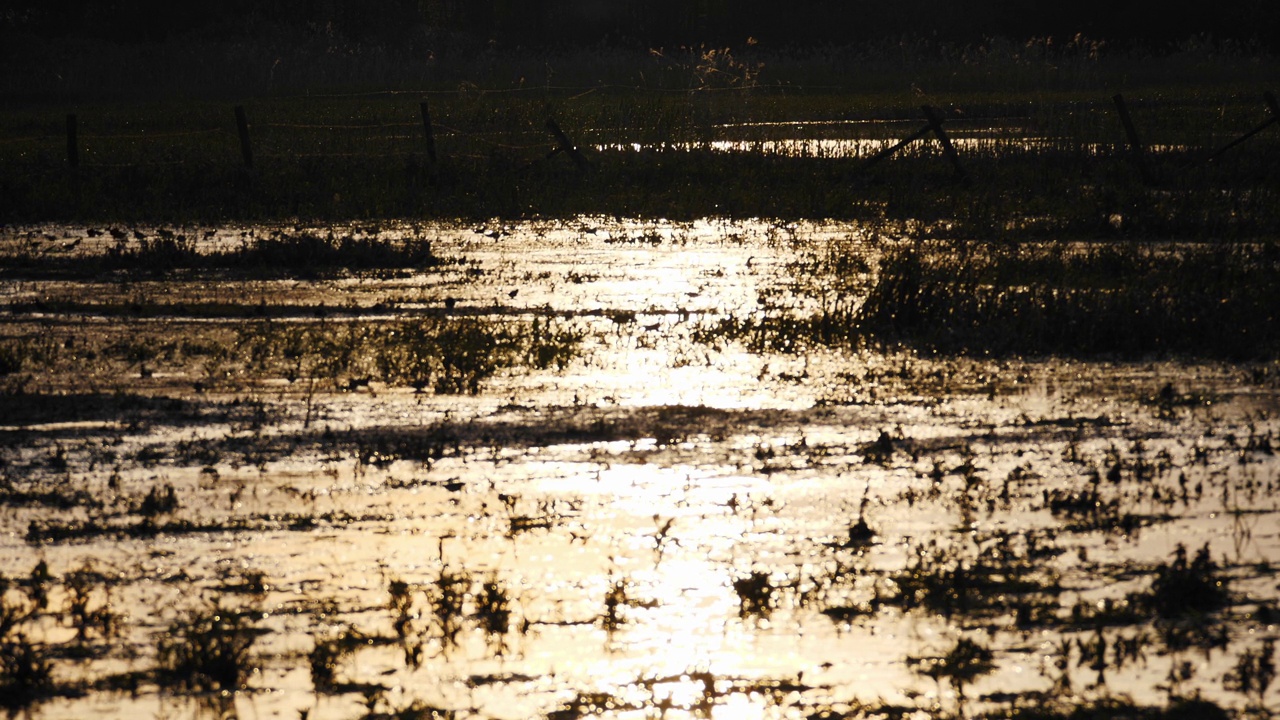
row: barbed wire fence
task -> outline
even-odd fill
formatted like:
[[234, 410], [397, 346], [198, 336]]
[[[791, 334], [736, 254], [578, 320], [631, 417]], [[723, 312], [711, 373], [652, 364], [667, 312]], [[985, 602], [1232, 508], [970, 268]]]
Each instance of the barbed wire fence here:
[[[412, 121], [412, 105], [406, 102], [403, 121], [355, 122], [289, 122], [268, 118], [254, 123], [251, 109], [239, 104], [226, 114], [227, 124], [179, 130], [95, 132], [92, 116], [82, 125], [79, 114], [67, 114], [65, 133], [57, 132], [52, 122], [45, 133], [0, 137], [0, 152], [9, 157], [39, 156], [48, 159], [56, 157], [58, 145], [65, 138], [65, 165], [71, 168], [126, 168], [232, 162], [238, 145], [243, 166], [300, 159], [360, 159], [425, 157], [432, 166], [445, 157], [483, 161], [498, 152], [525, 156], [515, 169], [524, 169], [563, 153], [583, 172], [591, 167], [573, 139], [596, 128], [563, 128], [547, 113], [544, 125], [500, 130], [470, 130], [455, 123], [438, 123], [431, 116], [432, 98], [461, 95], [464, 91], [387, 91], [299, 96], [317, 100], [349, 99], [367, 97], [417, 97], [420, 120]], [[858, 146], [852, 151], [867, 169], [920, 140], [934, 140], [960, 180], [967, 177], [959, 154], [943, 126], [958, 119], [926, 103], [919, 107], [924, 126], [896, 143]], [[1110, 109], [1101, 103], [1093, 106], [1098, 112], [1114, 112], [1118, 123], [1114, 149], [1129, 156], [1147, 183], [1157, 182], [1149, 167], [1149, 156], [1160, 149], [1145, 143], [1122, 95], [1115, 95]], [[1210, 163], [1280, 122], [1280, 106], [1271, 92], [1263, 92], [1266, 119], [1245, 133], [1235, 133], [1228, 143], [1203, 148], [1198, 160]], [[554, 87], [574, 99], [616, 87]], [[541, 86], [481, 91], [479, 95], [544, 92], [553, 88]], [[805, 125], [803, 118], [776, 125]], [[697, 92], [732, 91], [728, 88], [708, 88]], [[616, 147], [641, 145], [622, 141]]]

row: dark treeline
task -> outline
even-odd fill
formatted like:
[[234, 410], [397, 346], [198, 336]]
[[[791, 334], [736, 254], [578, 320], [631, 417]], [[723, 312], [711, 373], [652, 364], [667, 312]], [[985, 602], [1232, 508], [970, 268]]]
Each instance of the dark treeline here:
[[852, 43], [911, 36], [965, 44], [996, 36], [1017, 39], [1040, 37], [1070, 38], [1078, 34], [1118, 44], [1135, 42], [1154, 47], [1194, 37], [1258, 42], [1272, 50], [1280, 48], [1280, 3], [1275, 0], [1227, 0], [1174, 11], [1166, 0], [1076, 0], [1050, 3], [1037, 0], [685, 0], [307, 0], [187, 0], [0, 0], [0, 29], [46, 37], [91, 37], [126, 42], [150, 42], [185, 36], [232, 37], [290, 34], [323, 34], [352, 42], [396, 42], [427, 30], [450, 31], [508, 46], [555, 46], [605, 43], [656, 46], [704, 43], [739, 45], [751, 37], [770, 47]]

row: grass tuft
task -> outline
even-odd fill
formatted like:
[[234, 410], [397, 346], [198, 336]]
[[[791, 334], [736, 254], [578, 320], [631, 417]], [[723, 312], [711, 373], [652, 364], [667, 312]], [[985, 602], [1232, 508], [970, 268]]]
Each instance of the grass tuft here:
[[1171, 561], [1158, 567], [1155, 578], [1145, 600], [1148, 607], [1163, 619], [1175, 619], [1207, 615], [1223, 608], [1231, 601], [1227, 579], [1220, 574], [1220, 569], [1210, 556], [1207, 543], [1189, 561], [1186, 548], [1179, 543]]
[[12, 715], [38, 701], [51, 697], [55, 690], [52, 662], [43, 648], [30, 641], [23, 633], [0, 639], [0, 702]]
[[173, 622], [158, 643], [156, 676], [161, 685], [198, 693], [232, 692], [244, 689], [258, 662], [252, 647], [259, 633], [253, 618], [253, 613], [234, 610], [215, 604], [188, 611]]

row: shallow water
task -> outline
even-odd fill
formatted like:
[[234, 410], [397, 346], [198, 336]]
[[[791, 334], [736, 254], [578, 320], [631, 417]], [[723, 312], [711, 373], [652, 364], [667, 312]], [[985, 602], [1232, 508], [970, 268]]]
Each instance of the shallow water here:
[[[703, 150], [725, 153], [802, 158], [847, 159], [869, 159], [891, 149], [904, 154], [937, 154], [942, 152], [942, 142], [931, 132], [925, 133], [928, 127], [925, 119], [888, 121], [847, 121], [734, 123], [715, 126], [718, 137], [699, 142], [671, 142], [655, 144], [629, 143], [597, 144], [593, 149], [600, 152], [683, 152]], [[1046, 135], [1034, 128], [1028, 118], [1008, 118], [1001, 120], [975, 118], [947, 121], [943, 129], [949, 142], [958, 153], [1006, 153], [1021, 154], [1053, 151], [1070, 148], [1072, 152], [1101, 155], [1124, 150], [1122, 145], [1083, 143], [1073, 139]], [[1181, 153], [1192, 149], [1184, 145], [1156, 144], [1143, 148], [1150, 153]]]
[[[352, 718], [442, 709], [467, 717], [799, 717], [897, 705], [927, 716], [1055, 699], [1073, 703], [1120, 694], [1146, 705], [1198, 694], [1235, 709], [1252, 701], [1232, 680], [1241, 656], [1275, 637], [1276, 585], [1277, 384], [1246, 367], [1218, 364], [938, 358], [813, 345], [791, 353], [752, 350], [746, 339], [715, 334], [721, 319], [811, 313], [866, 286], [883, 239], [849, 226], [815, 223], [638, 221], [587, 217], [565, 222], [355, 228], [357, 232], [426, 235], [451, 263], [427, 270], [314, 281], [215, 278], [0, 281], [10, 304], [40, 298], [265, 304], [287, 322], [314, 322], [309, 310], [324, 302], [326, 321], [361, 323], [385, 317], [478, 317], [506, 324], [545, 318], [583, 333], [580, 354], [564, 368], [509, 370], [485, 381], [477, 396], [434, 395], [375, 382], [346, 391], [273, 377], [233, 376], [202, 392], [194, 364], [110, 365], [26, 380], [25, 395], [7, 394], [0, 573], [15, 581], [44, 560], [54, 580], [48, 608], [24, 625], [26, 636], [52, 655], [60, 693], [32, 706], [38, 718], [200, 716]], [[201, 599], [255, 612], [257, 665], [244, 690], [220, 699], [165, 686], [151, 675], [160, 636]], [[1232, 599], [1206, 618], [1161, 619], [1136, 607], [1179, 544], [1192, 554], [1206, 546]], [[181, 332], [196, 318], [68, 313], [52, 309], [3, 314], [4, 335]], [[121, 617], [116, 636], [76, 640], [64, 578], [87, 563], [104, 575], [93, 600]], [[161, 530], [34, 538], [28, 528], [91, 521], [137, 531], [141, 498], [161, 485], [173, 486], [178, 506], [152, 517]], [[66, 395], [120, 398], [119, 393], [188, 400], [207, 412], [110, 404], [101, 418], [74, 402], [37, 419], [18, 406]], [[81, 227], [10, 230], [4, 243], [35, 243], [49, 253], [98, 253], [108, 242]], [[966, 637], [992, 650], [991, 663], [962, 689], [927, 670]], [[337, 687], [318, 692], [309, 654], [349, 629], [361, 640], [334, 664]], [[508, 598], [509, 624], [486, 627], [479, 606], [487, 581]], [[442, 574], [467, 577], [458, 613], [435, 612]], [[36, 488], [85, 491], [71, 507], [30, 500]], [[219, 228], [200, 242], [234, 244], [250, 229]], [[94, 688], [96, 680], [140, 673], [128, 690]], [[407, 610], [392, 609], [391, 581], [408, 583]], [[10, 585], [7, 602], [22, 603], [26, 586]], [[860, 516], [873, 532], [850, 536]]]

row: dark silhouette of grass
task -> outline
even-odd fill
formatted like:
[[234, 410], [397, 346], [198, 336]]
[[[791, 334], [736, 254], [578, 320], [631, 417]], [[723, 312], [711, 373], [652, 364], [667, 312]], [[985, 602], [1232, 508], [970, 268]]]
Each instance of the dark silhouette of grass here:
[[865, 303], [847, 318], [849, 335], [908, 343], [949, 352], [1083, 356], [1113, 355], [1117, 356], [1180, 355], [1242, 359], [1271, 356], [1280, 350], [1280, 316], [1276, 313], [1280, 287], [1280, 254], [1275, 245], [1148, 245], [1110, 244], [1073, 248], [1067, 245], [938, 244], [905, 245], [888, 251], [880, 265], [879, 276]]
[[1144, 604], [1159, 617], [1166, 620], [1206, 615], [1225, 608], [1231, 599], [1227, 579], [1220, 574], [1220, 569], [1211, 558], [1207, 544], [1189, 560], [1186, 549], [1182, 544], [1177, 546], [1173, 560], [1157, 568], [1156, 575], [1148, 594], [1142, 597]]
[[[2, 273], [27, 277], [98, 277], [106, 270], [128, 274], [159, 275], [182, 271], [223, 271], [252, 276], [295, 276], [310, 277], [382, 269], [420, 269], [439, 265], [442, 261], [432, 253], [431, 241], [421, 238], [394, 241], [384, 238], [278, 230], [265, 237], [249, 237], [238, 247], [230, 249], [204, 249], [197, 237], [172, 232], [131, 242], [120, 240], [102, 255], [86, 254], [50, 255], [25, 248], [6, 257]], [[0, 370], [13, 364], [0, 354]]]
[[164, 686], [198, 693], [233, 692], [244, 688], [257, 663], [252, 648], [258, 634], [252, 613], [215, 605], [190, 611], [174, 621], [159, 641], [156, 676]]
[[56, 690], [53, 674], [53, 664], [45, 648], [32, 642], [24, 634], [19, 633], [6, 636], [0, 643], [0, 702], [12, 716], [35, 703], [53, 696]]

